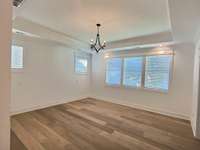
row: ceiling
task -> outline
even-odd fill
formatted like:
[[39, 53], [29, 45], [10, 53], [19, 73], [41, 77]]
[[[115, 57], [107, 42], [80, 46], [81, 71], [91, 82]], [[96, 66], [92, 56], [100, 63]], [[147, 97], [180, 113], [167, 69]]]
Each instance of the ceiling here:
[[25, 0], [24, 4], [18, 9], [20, 10], [15, 11], [17, 18], [23, 18], [31, 21], [35, 23], [49, 28], [50, 29], [63, 33], [69, 36], [84, 42], [89, 42], [91, 38], [95, 38], [96, 30], [96, 23], [102, 23], [102, 37], [107, 41], [115, 41], [133, 38], [148, 35], [171, 31], [171, 27], [169, 15], [168, 4], [168, 0], [55, 0]]
[[200, 0], [169, 0], [169, 7], [171, 23], [172, 28], [173, 38], [175, 41], [188, 42], [195, 42], [200, 39]]

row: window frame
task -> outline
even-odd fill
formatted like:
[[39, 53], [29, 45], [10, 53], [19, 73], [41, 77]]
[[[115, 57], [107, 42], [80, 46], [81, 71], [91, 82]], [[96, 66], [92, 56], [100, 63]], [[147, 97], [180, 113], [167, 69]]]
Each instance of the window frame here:
[[[152, 92], [164, 93], [168, 93], [170, 89], [171, 82], [172, 80], [173, 74], [174, 68], [173, 70], [174, 64], [174, 54], [172, 53], [169, 54], [154, 54], [140, 55], [136, 55], [120, 56], [115, 56], [107, 58], [106, 57], [106, 61], [105, 65], [107, 68], [107, 62], [109, 59], [116, 58], [120, 58], [122, 59], [121, 72], [121, 80], [120, 85], [111, 85], [106, 83], [106, 71], [107, 71], [105, 67], [105, 76], [104, 80], [105, 86], [112, 87], [122, 88], [127, 89], [131, 89], [142, 90]], [[160, 56], [163, 55], [171, 55], [172, 58], [169, 65], [170, 65], [169, 73], [168, 86], [168, 90], [164, 90], [155, 88], [146, 88], [145, 85], [145, 75], [146, 61], [146, 57], [151, 56]], [[126, 58], [130, 58], [132, 57], [143, 57], [142, 72], [141, 86], [140, 87], [136, 87], [132, 86], [123, 85], [124, 71], [124, 59]]]
[[[24, 48], [22, 45], [15, 44], [12, 44], [11, 47], [11, 54], [10, 58], [11, 56], [10, 67], [12, 72], [21, 72], [24, 70], [25, 64], [24, 66], [25, 63], [24, 62], [25, 58], [24, 60], [25, 53]], [[12, 48], [13, 46], [22, 47], [22, 68], [13, 68], [12, 65]]]
[[[75, 74], [82, 75], [88, 75], [89, 69], [89, 58], [85, 56], [76, 55], [75, 53], [74, 58], [74, 70]], [[87, 70], [86, 72], [77, 72], [76, 67], [76, 62], [79, 57], [79, 59], [83, 59], [87, 60], [87, 68], [86, 66]]]

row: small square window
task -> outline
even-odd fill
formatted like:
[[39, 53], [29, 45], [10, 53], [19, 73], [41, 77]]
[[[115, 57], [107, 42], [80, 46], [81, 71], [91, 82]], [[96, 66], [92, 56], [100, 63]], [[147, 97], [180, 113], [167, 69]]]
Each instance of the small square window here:
[[75, 72], [81, 74], [86, 74], [88, 71], [88, 59], [84, 57], [79, 56], [75, 56]]
[[12, 46], [11, 57], [11, 68], [14, 69], [23, 69], [23, 47], [18, 46], [14, 45]]

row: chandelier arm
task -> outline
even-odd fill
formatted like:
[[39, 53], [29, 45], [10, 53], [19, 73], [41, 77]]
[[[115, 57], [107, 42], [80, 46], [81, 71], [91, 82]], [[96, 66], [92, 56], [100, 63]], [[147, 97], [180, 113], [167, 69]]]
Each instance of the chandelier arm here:
[[103, 50], [105, 48], [102, 46], [100, 47], [99, 47], [98, 51]]
[[96, 47], [94, 47], [97, 53], [99, 52], [99, 48], [98, 50]]

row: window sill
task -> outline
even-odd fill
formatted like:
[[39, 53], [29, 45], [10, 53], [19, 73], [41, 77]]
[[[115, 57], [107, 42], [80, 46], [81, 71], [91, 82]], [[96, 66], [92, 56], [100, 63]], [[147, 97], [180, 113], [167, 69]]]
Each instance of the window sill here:
[[24, 69], [22, 68], [17, 68], [19, 69], [15, 68], [11, 68], [11, 73], [20, 73], [24, 71]]
[[168, 94], [169, 92], [169, 90], [163, 90], [157, 89], [153, 89], [141, 87], [135, 87], [129, 86], [115, 85], [111, 85], [106, 83], [105, 86], [107, 87], [116, 88], [125, 89], [134, 90], [138, 90], [142, 91], [151, 92], [163, 94]]
[[81, 73], [75, 72], [75, 74], [80, 75], [88, 75], [87, 71], [86, 73]]

